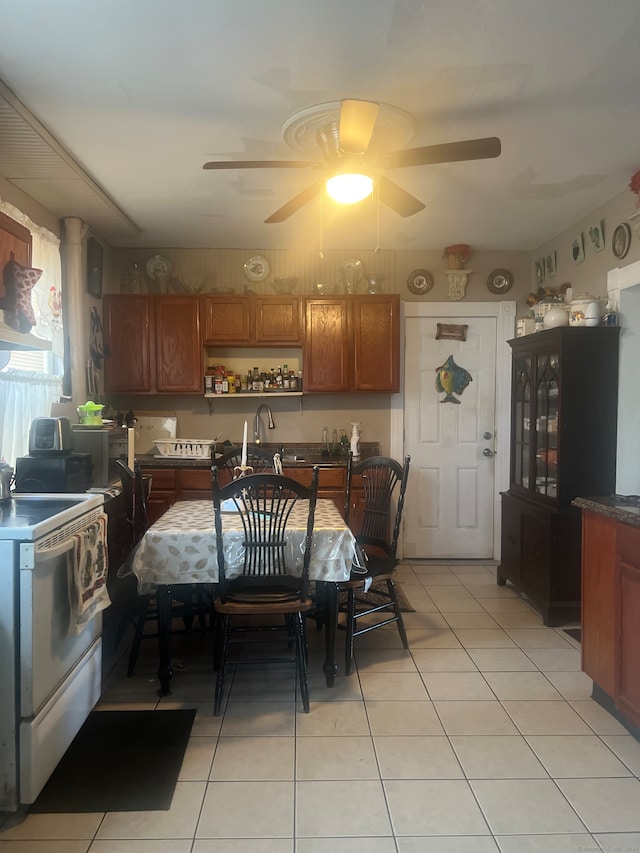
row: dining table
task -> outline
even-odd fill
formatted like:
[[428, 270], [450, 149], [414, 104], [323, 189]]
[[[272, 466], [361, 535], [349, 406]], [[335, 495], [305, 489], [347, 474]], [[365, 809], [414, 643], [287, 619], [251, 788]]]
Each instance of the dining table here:
[[[147, 529], [133, 552], [129, 567], [137, 579], [138, 593], [142, 595], [155, 592], [157, 600], [159, 665], [157, 672], [161, 694], [169, 694], [173, 672], [171, 664], [171, 597], [176, 586], [199, 584], [215, 585], [218, 581], [218, 564], [213, 502], [209, 500], [188, 500], [175, 503]], [[339, 582], [349, 580], [355, 549], [355, 538], [331, 499], [318, 499], [315, 510], [309, 578], [315, 582], [319, 600], [324, 608], [325, 658], [323, 669], [328, 687], [332, 687], [337, 673], [336, 652]], [[226, 577], [232, 577], [242, 572], [244, 530], [238, 513], [229, 512], [222, 515], [222, 529]], [[291, 512], [287, 526], [289, 569], [294, 574], [302, 571], [303, 548], [308, 514], [308, 502], [298, 501]]]

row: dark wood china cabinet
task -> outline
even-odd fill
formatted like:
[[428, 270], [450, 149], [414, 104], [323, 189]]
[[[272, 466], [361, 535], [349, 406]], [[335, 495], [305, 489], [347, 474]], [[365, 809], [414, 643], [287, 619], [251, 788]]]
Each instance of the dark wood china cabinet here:
[[527, 595], [541, 612], [545, 625], [556, 625], [578, 620], [580, 616], [581, 576], [581, 512], [570, 504], [576, 497], [605, 496], [615, 492], [615, 475], [618, 381], [618, 328], [563, 327], [547, 330], [509, 341], [512, 351], [511, 449], [509, 490], [502, 495], [502, 527], [501, 560], [497, 574], [498, 583], [512, 582], [518, 590]]

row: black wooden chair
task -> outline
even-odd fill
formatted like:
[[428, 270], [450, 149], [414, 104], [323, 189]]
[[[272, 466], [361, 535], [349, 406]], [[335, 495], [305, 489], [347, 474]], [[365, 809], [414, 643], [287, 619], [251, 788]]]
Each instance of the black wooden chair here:
[[[345, 614], [345, 623], [339, 625], [346, 630], [345, 657], [345, 674], [350, 675], [353, 656], [354, 638], [395, 622], [404, 648], [408, 648], [407, 636], [393, 580], [397, 563], [396, 553], [409, 470], [410, 456], [406, 456], [403, 465], [391, 458], [382, 456], [371, 457], [355, 465], [350, 454], [348, 465], [345, 510], [345, 520], [348, 525], [353, 511], [351, 505], [353, 479], [360, 476], [364, 491], [364, 505], [358, 519], [359, 529], [356, 538], [359, 548], [351, 573], [350, 580], [339, 584], [340, 596], [339, 611]], [[373, 582], [378, 582], [375, 588], [376, 602], [366, 593]], [[395, 496], [395, 515], [392, 522], [393, 501]], [[373, 617], [378, 612], [381, 618]]]
[[[122, 487], [125, 497], [127, 518], [130, 534], [130, 546], [132, 552], [148, 528], [148, 517], [147, 502], [151, 487], [151, 477], [144, 476], [138, 461], [134, 463], [133, 472], [124, 461], [117, 459]], [[145, 632], [146, 623], [157, 622], [157, 603], [155, 594], [138, 594], [137, 589], [133, 589], [130, 594], [129, 605], [122, 617], [117, 637], [119, 643], [129, 622], [133, 625], [134, 635], [128, 661], [127, 676], [131, 677], [134, 672], [143, 639], [157, 639], [157, 632]], [[201, 631], [206, 629], [206, 615], [212, 611], [212, 597], [202, 584], [172, 586], [171, 618], [179, 617], [185, 627], [174, 633], [191, 635], [195, 616], [198, 615]], [[131, 574], [126, 563], [118, 572], [122, 575]]]
[[[273, 474], [253, 474], [233, 481], [225, 486], [220, 487], [217, 469], [212, 471], [212, 493], [214, 510], [219, 578], [214, 606], [218, 617], [215, 660], [217, 670], [214, 715], [219, 715], [222, 703], [226, 670], [231, 646], [250, 642], [261, 644], [259, 659], [240, 657], [233, 664], [253, 663], [276, 659], [296, 662], [304, 712], [309, 711], [305, 614], [311, 606], [309, 595], [309, 571], [318, 481], [318, 468], [314, 467], [310, 488], [284, 476]], [[228, 507], [237, 511], [242, 523], [242, 565], [228, 569], [223, 538], [223, 514]], [[292, 511], [301, 501], [305, 507], [305, 531], [303, 548], [297, 552], [298, 560], [287, 546], [290, 539], [289, 525]], [[285, 632], [288, 651], [295, 642], [295, 653], [273, 658], [265, 656], [266, 641]], [[284, 621], [274, 620], [274, 616], [285, 616]]]
[[[247, 449], [247, 465], [253, 467], [253, 473], [262, 473], [273, 472], [273, 464], [274, 450], [269, 451], [256, 445], [250, 445]], [[212, 460], [212, 467], [216, 467], [219, 472], [226, 471], [229, 477], [221, 479], [235, 479], [238, 473], [238, 469], [241, 464], [242, 447], [232, 447], [226, 451], [220, 456]]]

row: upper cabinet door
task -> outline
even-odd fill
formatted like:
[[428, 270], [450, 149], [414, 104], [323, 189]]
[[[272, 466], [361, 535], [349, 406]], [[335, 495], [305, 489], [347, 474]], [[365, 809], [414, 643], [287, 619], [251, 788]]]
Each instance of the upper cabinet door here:
[[158, 298], [155, 304], [156, 350], [156, 387], [158, 392], [178, 393], [183, 392], [203, 392], [203, 357], [201, 344], [198, 301], [189, 296], [167, 296]]
[[400, 304], [399, 295], [368, 295], [352, 299], [351, 308], [352, 312], [353, 360], [352, 390], [358, 392], [398, 392], [400, 387], [399, 362]]
[[145, 295], [105, 295], [103, 302], [103, 324], [105, 359], [104, 364], [105, 392], [148, 392], [152, 390], [151, 366], [151, 340], [153, 319], [149, 307], [149, 298]]
[[264, 297], [258, 295], [254, 298], [255, 316], [255, 343], [260, 344], [300, 344], [302, 340], [303, 321], [302, 316], [302, 301], [300, 297], [294, 296]]
[[348, 327], [348, 301], [344, 298], [306, 299], [306, 321], [304, 351], [304, 392], [340, 392], [349, 390]]
[[201, 301], [201, 308], [203, 313], [202, 322], [204, 334], [204, 343], [215, 344], [246, 344], [251, 343], [251, 308], [250, 299], [246, 296], [224, 295], [226, 296], [217, 296], [203, 297]]

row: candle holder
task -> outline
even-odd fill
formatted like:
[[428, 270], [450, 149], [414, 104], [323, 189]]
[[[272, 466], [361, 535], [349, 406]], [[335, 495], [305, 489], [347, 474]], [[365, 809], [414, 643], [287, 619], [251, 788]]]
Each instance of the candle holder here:
[[234, 480], [248, 475], [254, 473], [254, 467], [247, 465], [234, 466]]

